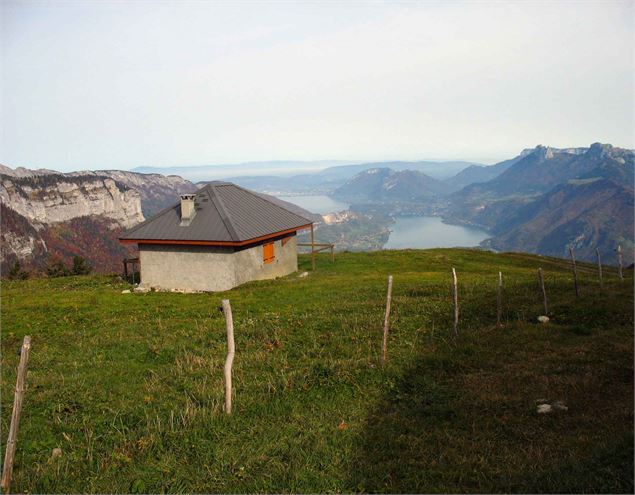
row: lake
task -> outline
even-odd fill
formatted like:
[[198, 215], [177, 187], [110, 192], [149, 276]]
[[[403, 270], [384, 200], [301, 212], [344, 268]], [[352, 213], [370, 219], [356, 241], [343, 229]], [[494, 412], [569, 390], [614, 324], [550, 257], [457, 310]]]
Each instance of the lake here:
[[280, 199], [297, 205], [311, 212], [323, 215], [328, 213], [337, 212], [348, 209], [350, 205], [347, 203], [336, 200], [325, 195], [308, 195], [306, 196], [276, 196]]
[[[492, 236], [487, 231], [473, 227], [444, 224], [440, 217], [418, 216], [410, 217], [395, 217], [395, 223], [390, 226], [391, 233], [387, 243], [383, 248], [388, 249], [425, 248], [447, 247], [469, 247], [478, 246], [480, 242]], [[349, 208], [349, 204], [324, 195], [311, 195], [307, 196], [277, 196], [281, 199], [293, 203], [314, 213], [323, 214], [345, 210]]]
[[488, 232], [478, 228], [446, 224], [438, 217], [416, 216], [418, 217], [395, 217], [396, 223], [390, 226], [392, 232], [384, 248], [389, 249], [422, 248], [453, 247], [473, 247], [491, 236]]

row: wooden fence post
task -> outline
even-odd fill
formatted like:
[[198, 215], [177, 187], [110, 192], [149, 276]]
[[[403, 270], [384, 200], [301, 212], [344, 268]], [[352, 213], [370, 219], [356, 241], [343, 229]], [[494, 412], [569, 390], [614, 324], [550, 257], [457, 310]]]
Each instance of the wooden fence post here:
[[0, 485], [4, 494], [9, 493], [12, 475], [13, 465], [17, 441], [17, 437], [25, 390], [27, 367], [31, 343], [30, 336], [25, 336], [23, 340], [18, 368], [13, 407], [9, 431], [7, 439], [2, 477]]
[[225, 299], [222, 302], [222, 307], [226, 322], [227, 336], [227, 342], [228, 352], [224, 368], [225, 386], [225, 410], [226, 414], [231, 414], [232, 406], [232, 369], [235, 352], [233, 320], [232, 312], [229, 300]]
[[453, 266], [452, 270], [453, 276], [454, 303], [454, 329], [455, 335], [458, 335], [459, 313], [458, 292], [457, 281], [457, 277], [455, 268]]
[[618, 272], [620, 280], [623, 281], [623, 261], [621, 245], [618, 245], [617, 251], [618, 261]]
[[315, 255], [315, 251], [314, 230], [314, 226], [312, 222], [311, 225], [310, 237], [311, 241], [311, 253], [312, 267], [312, 271], [315, 271], [316, 267]]
[[502, 321], [501, 323], [502, 315], [502, 274], [499, 270], [498, 276], [498, 280], [497, 301], [497, 326], [502, 328]]
[[572, 262], [572, 266], [574, 277], [574, 285], [575, 289], [576, 297], [579, 297], [580, 295], [579, 287], [578, 283], [577, 270], [575, 258], [572, 246], [569, 246], [569, 250]]
[[598, 265], [598, 272], [600, 287], [602, 290], [603, 286], [603, 277], [602, 266], [601, 257], [599, 249], [600, 248], [596, 248], [597, 261]]
[[389, 328], [389, 323], [391, 307], [392, 291], [393, 281], [393, 277], [391, 274], [388, 278], [388, 286], [386, 308], [384, 324], [383, 332], [382, 353], [382, 365], [385, 364], [387, 357], [387, 348]]
[[544, 278], [542, 268], [538, 268], [539, 279], [540, 285], [543, 297], [543, 302], [544, 312], [545, 316], [548, 315], [549, 309], [548, 311], [548, 306], [547, 295], [544, 282]]

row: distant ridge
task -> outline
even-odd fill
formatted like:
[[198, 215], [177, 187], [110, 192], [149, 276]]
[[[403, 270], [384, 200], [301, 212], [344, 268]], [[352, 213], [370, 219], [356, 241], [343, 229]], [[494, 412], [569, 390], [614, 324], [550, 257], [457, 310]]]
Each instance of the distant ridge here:
[[263, 161], [245, 162], [233, 164], [158, 167], [154, 166], [142, 166], [132, 169], [133, 172], [141, 173], [176, 174], [194, 182], [226, 179], [238, 175], [278, 175], [287, 176], [307, 171], [318, 171], [332, 166], [349, 165], [357, 161], [335, 160], [299, 161], [287, 160], [274, 160], [272, 161]]
[[286, 187], [298, 179], [305, 180], [313, 184], [318, 183], [342, 182], [360, 172], [372, 168], [386, 167], [396, 170], [417, 170], [439, 179], [449, 178], [469, 166], [478, 164], [473, 162], [459, 161], [381, 161], [375, 162], [332, 160], [321, 160], [317, 161], [275, 161], [249, 162], [234, 164], [170, 167], [137, 167], [132, 170], [139, 173], [177, 174], [195, 182], [201, 182], [221, 179], [235, 181], [240, 178], [251, 177], [255, 183], [258, 177], [275, 178]]

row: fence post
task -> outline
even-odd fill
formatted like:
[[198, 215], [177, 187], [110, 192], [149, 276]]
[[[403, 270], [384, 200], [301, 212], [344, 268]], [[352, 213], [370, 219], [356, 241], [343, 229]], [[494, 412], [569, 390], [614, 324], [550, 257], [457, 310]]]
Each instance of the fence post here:
[[502, 328], [502, 321], [501, 323], [502, 315], [502, 274], [499, 270], [498, 276], [498, 280], [497, 301], [497, 326]]
[[30, 336], [25, 336], [22, 344], [18, 368], [13, 407], [9, 431], [7, 439], [2, 477], [0, 485], [2, 489], [3, 493], [9, 493], [12, 475], [13, 465], [17, 442], [17, 437], [25, 390], [27, 367], [31, 343]]
[[575, 258], [572, 246], [569, 246], [569, 250], [572, 262], [572, 266], [574, 277], [574, 285], [575, 289], [576, 297], [579, 297], [580, 295], [579, 287], [578, 283], [577, 270]]
[[618, 261], [618, 271], [620, 280], [623, 281], [623, 262], [621, 245], [618, 245], [617, 251]]
[[387, 357], [387, 349], [389, 326], [389, 322], [391, 307], [392, 291], [393, 281], [393, 277], [391, 274], [388, 278], [388, 286], [386, 308], [384, 324], [383, 332], [382, 353], [382, 365], [385, 364]]
[[597, 261], [598, 265], [598, 272], [600, 287], [602, 290], [603, 286], [603, 277], [602, 266], [601, 257], [599, 249], [600, 248], [596, 248]]
[[455, 268], [453, 266], [452, 270], [453, 276], [454, 303], [454, 331], [455, 335], [458, 335], [459, 313], [458, 292], [457, 281], [457, 277]]
[[228, 352], [224, 368], [225, 386], [225, 410], [226, 414], [231, 414], [232, 406], [232, 369], [235, 351], [233, 319], [230, 301], [225, 298], [222, 302], [222, 307], [226, 322], [227, 336], [227, 342]]
[[539, 280], [543, 298], [544, 315], [548, 315], [548, 306], [547, 295], [544, 282], [544, 278], [542, 268], [538, 269], [539, 276]]
[[315, 251], [314, 230], [314, 226], [312, 222], [311, 225], [310, 235], [311, 243], [311, 255], [312, 267], [312, 271], [315, 271], [316, 267], [315, 255]]

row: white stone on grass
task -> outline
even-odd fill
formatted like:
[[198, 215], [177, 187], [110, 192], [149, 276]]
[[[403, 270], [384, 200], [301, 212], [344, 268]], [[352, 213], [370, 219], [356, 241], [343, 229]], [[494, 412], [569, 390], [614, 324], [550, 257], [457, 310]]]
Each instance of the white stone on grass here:
[[537, 405], [537, 413], [542, 414], [549, 413], [557, 411], [567, 411], [568, 407], [564, 403], [563, 401], [555, 401], [550, 404], [543, 400], [545, 399], [541, 399], [536, 401], [540, 404]]
[[132, 292], [128, 289], [124, 289], [126, 290], [122, 290], [121, 293], [124, 294], [129, 294]]
[[550, 320], [551, 319], [547, 316], [544, 315], [538, 316], [537, 321], [544, 324], [549, 322]]
[[539, 404], [537, 408], [537, 413], [542, 414], [549, 413], [553, 410], [551, 405], [547, 404]]

